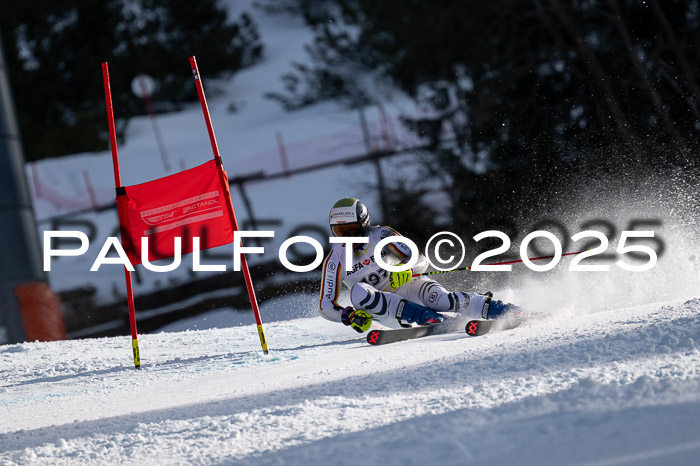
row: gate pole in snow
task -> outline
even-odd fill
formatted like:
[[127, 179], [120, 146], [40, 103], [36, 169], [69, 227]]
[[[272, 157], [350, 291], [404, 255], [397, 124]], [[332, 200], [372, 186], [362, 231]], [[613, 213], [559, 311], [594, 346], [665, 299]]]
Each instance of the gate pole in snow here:
[[[222, 162], [214, 132], [197, 64], [195, 56], [191, 56], [189, 59], [191, 67], [209, 136], [217, 167], [224, 187], [228, 187], [228, 179], [223, 170]], [[247, 289], [255, 317], [256, 322], [261, 344], [264, 354], [268, 354], [268, 349], [265, 337], [257, 301], [245, 254], [241, 253], [241, 264]], [[234, 232], [239, 230], [232, 203], [231, 198], [229, 193], [228, 211]]]
[[[120, 178], [116, 133], [114, 121], [110, 82], [109, 77], [108, 65], [105, 61], [102, 65], [103, 80], [108, 121], [109, 127], [114, 176], [115, 182], [116, 196], [120, 226], [123, 228], [122, 218], [126, 218], [126, 199]], [[130, 327], [132, 336], [132, 347], [135, 367], [140, 369], [140, 357], [136, 324], [131, 272], [124, 266], [127, 295]], [[122, 240], [126, 235], [122, 234]]]

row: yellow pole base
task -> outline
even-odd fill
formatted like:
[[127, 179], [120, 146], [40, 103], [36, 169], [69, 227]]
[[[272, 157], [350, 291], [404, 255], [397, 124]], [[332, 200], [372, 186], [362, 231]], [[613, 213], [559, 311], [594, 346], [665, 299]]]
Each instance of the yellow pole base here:
[[137, 339], [132, 339], [132, 343], [134, 359], [134, 364], [137, 369], [140, 369], [140, 355], [138, 341]]
[[261, 344], [264, 354], [268, 354], [268, 349], [263, 327], [262, 325], [257, 325], [259, 335], [261, 343]]

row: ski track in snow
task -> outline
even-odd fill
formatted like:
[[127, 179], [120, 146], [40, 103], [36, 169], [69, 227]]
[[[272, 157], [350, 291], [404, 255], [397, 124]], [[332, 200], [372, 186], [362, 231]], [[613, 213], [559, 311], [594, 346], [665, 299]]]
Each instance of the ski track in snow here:
[[142, 370], [131, 368], [128, 337], [24, 344], [0, 347], [0, 464], [232, 464], [466, 464], [696, 464], [700, 444], [700, 298], [685, 302], [649, 305], [551, 320], [531, 326], [476, 338], [457, 333], [375, 347], [345, 327], [313, 317], [265, 325], [271, 353], [263, 356], [254, 326], [141, 336]]

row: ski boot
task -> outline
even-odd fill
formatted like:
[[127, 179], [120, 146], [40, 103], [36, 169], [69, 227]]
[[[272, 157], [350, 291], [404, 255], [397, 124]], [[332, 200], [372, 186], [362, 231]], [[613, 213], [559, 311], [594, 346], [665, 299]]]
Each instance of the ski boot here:
[[415, 323], [419, 325], [427, 325], [442, 322], [448, 317], [429, 308], [404, 299], [400, 302], [396, 313], [396, 317], [401, 325]]
[[493, 300], [493, 293], [489, 291], [483, 294], [487, 297], [485, 305], [488, 305], [486, 312], [485, 318], [489, 320], [513, 319], [527, 317], [528, 313], [518, 306], [498, 300]]

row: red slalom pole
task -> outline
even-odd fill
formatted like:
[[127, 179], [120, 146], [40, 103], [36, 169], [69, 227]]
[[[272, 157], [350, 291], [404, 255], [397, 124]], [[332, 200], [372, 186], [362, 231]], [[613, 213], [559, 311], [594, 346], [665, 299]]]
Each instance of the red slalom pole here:
[[[122, 220], [126, 218], [126, 199], [121, 183], [117, 147], [116, 131], [115, 128], [108, 67], [107, 62], [103, 62], [102, 66], [103, 80], [108, 121], [110, 137], [110, 144], [112, 156], [115, 187], [117, 194], [116, 198], [118, 210], [118, 215], [121, 227], [123, 225]], [[140, 354], [139, 350], [132, 282], [131, 272], [124, 266], [127, 295], [130, 327], [132, 338], [132, 346], [135, 368], [140, 369]]]
[[[471, 267], [467, 267], [465, 268], [459, 268], [450, 270], [440, 271], [427, 272], [419, 274], [413, 274], [412, 277], [418, 277], [437, 274], [448, 273], [460, 271], [467, 271], [471, 270]], [[524, 262], [522, 258], [518, 260], [516, 260], [501, 262], [485, 264], [483, 265], [505, 265], [517, 263]], [[539, 260], [556, 257], [553, 254], [548, 256], [543, 256], [534, 258], [530, 258], [531, 261]], [[579, 252], [574, 252], [562, 254], [562, 257], [566, 256], [575, 255], [579, 254], [586, 251], [577, 251]]]
[[[203, 113], [216, 163], [218, 169], [222, 184], [228, 191], [228, 178], [224, 170], [213, 127], [196, 60], [192, 55], [189, 59]], [[245, 254], [241, 254], [241, 264], [246, 286], [254, 313], [261, 344], [264, 354], [268, 354], [268, 349], [256, 297]], [[239, 230], [230, 194], [229, 192], [228, 199], [229, 201], [227, 205], [231, 223], [235, 232]]]

